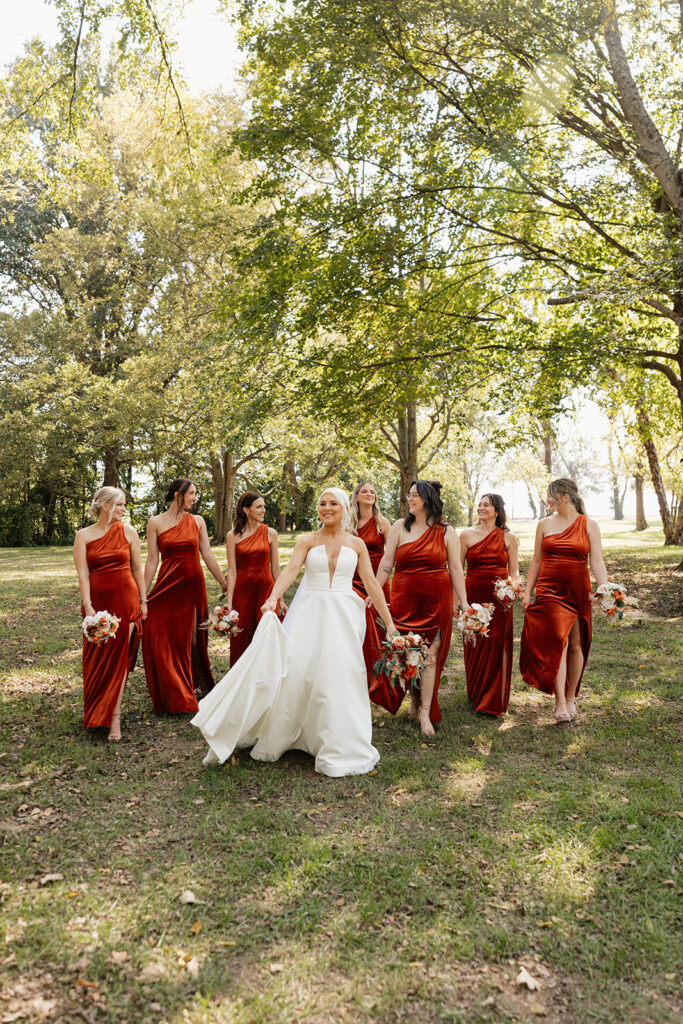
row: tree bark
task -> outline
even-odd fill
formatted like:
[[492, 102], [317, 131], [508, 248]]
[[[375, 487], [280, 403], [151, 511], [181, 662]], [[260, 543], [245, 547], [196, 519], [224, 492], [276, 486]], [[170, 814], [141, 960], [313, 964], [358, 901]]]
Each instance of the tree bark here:
[[211, 453], [210, 459], [213, 484], [214, 508], [214, 533], [211, 542], [215, 544], [223, 543], [232, 524], [234, 500], [234, 493], [237, 468], [233, 452], [224, 451], [221, 456]]
[[635, 531], [641, 531], [646, 530], [648, 526], [644, 510], [644, 481], [642, 473], [636, 473], [634, 479], [636, 506], [636, 522]]
[[681, 502], [675, 522], [671, 510], [669, 509], [667, 497], [662, 477], [658, 454], [651, 433], [650, 421], [644, 403], [641, 398], [636, 405], [638, 430], [647, 456], [651, 479], [656, 494], [663, 527], [665, 545], [678, 544], [683, 543], [683, 502]]
[[397, 420], [400, 484], [400, 493], [399, 497], [401, 515], [406, 516], [408, 511], [407, 502], [408, 492], [413, 481], [417, 479], [418, 474], [417, 411], [416, 401], [409, 401], [399, 415]]
[[103, 486], [120, 487], [120, 448], [116, 446], [105, 448], [104, 457], [104, 467]]
[[552, 430], [549, 421], [543, 421], [542, 425], [544, 432], [543, 439], [543, 446], [544, 452], [543, 459], [548, 473], [552, 475], [552, 443], [553, 439]]

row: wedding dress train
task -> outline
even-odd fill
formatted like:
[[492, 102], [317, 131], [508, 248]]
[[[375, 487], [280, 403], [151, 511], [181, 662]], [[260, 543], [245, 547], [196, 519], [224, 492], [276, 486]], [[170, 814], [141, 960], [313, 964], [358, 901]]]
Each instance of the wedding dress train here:
[[199, 704], [199, 710], [191, 722], [202, 731], [210, 749], [203, 763], [223, 763], [236, 748], [253, 746], [251, 756], [258, 760], [275, 761], [288, 749], [304, 750], [315, 757], [315, 770], [333, 777], [370, 772], [379, 761], [379, 753], [372, 745], [372, 726], [362, 645], [365, 628], [364, 603], [351, 588], [358, 557], [352, 548], [342, 545], [334, 574], [330, 572], [325, 546], [321, 544], [309, 550], [305, 564], [305, 576], [282, 625], [274, 613], [266, 613], [259, 623], [250, 646], [218, 685]]

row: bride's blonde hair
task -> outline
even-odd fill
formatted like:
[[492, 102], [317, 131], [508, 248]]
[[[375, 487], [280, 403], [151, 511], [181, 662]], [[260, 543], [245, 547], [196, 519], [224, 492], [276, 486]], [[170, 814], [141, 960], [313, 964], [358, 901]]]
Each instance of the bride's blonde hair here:
[[96, 491], [93, 496], [89, 511], [90, 516], [94, 519], [98, 519], [100, 511], [107, 506], [111, 505], [108, 521], [110, 523], [114, 513], [114, 507], [117, 501], [121, 497], [125, 500], [125, 494], [121, 489], [110, 486], [103, 486]]
[[[329, 493], [333, 495], [340, 504], [342, 508], [342, 529], [353, 534], [354, 531], [348, 494], [340, 488], [332, 487], [327, 487], [321, 493], [318, 499], [317, 506], [318, 508], [325, 493]], [[323, 524], [319, 517], [318, 522], [318, 527], [321, 528]]]

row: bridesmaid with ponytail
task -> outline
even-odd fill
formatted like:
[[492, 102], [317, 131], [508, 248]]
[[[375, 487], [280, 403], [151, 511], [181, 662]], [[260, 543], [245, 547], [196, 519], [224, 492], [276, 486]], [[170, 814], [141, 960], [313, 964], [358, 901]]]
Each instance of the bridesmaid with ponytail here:
[[[591, 585], [587, 559], [599, 586], [608, 582], [602, 554], [600, 530], [596, 522], [587, 518], [584, 504], [575, 482], [563, 477], [550, 482], [546, 499], [549, 515], [538, 522], [534, 551], [522, 605], [525, 615], [521, 643], [520, 668], [525, 682], [554, 697], [554, 716], [557, 723], [571, 721], [576, 715], [576, 700], [590, 649], [592, 632]], [[536, 600], [531, 604], [534, 586], [536, 590]]]
[[[394, 624], [400, 633], [414, 632], [420, 634], [429, 644], [428, 664], [421, 675], [419, 691], [411, 691], [410, 717], [418, 720], [424, 736], [434, 735], [433, 725], [441, 722], [441, 712], [438, 701], [438, 689], [442, 671], [449, 651], [455, 606], [467, 607], [467, 598], [462, 568], [459, 557], [457, 531], [443, 520], [443, 504], [440, 496], [441, 484], [436, 481], [417, 480], [412, 483], [408, 495], [409, 514], [392, 525], [377, 576], [380, 585], [384, 585], [395, 565], [391, 591], [391, 614]], [[370, 698], [395, 714], [404, 696], [381, 677], [372, 681]]]
[[233, 530], [228, 533], [226, 540], [228, 567], [227, 603], [230, 608], [238, 611], [240, 632], [230, 640], [230, 666], [234, 665], [249, 645], [262, 615], [261, 609], [281, 572], [278, 548], [278, 536], [275, 530], [264, 523], [266, 508], [264, 499], [257, 491], [246, 491], [240, 497], [237, 504]]
[[504, 714], [508, 709], [511, 681], [513, 645], [513, 605], [506, 609], [495, 597], [494, 584], [495, 579], [518, 576], [518, 540], [507, 528], [504, 500], [498, 493], [487, 493], [480, 498], [477, 510], [478, 522], [474, 528], [465, 530], [460, 534], [461, 563], [468, 566], [465, 580], [468, 602], [473, 603], [491, 603], [495, 609], [489, 628], [489, 636], [475, 645], [468, 643], [464, 644], [464, 657], [467, 693], [475, 712], [498, 716]]
[[227, 583], [210, 546], [206, 525], [202, 517], [191, 512], [198, 495], [195, 484], [185, 477], [172, 480], [164, 497], [169, 506], [166, 512], [150, 518], [147, 527], [148, 554], [145, 569], [145, 584], [148, 589], [154, 578], [161, 554], [161, 568], [153, 588], [148, 595], [148, 620], [143, 636], [143, 652], [146, 677], [155, 712], [183, 713], [198, 711], [195, 689], [206, 695], [214, 686], [208, 654], [208, 633], [198, 627], [208, 618], [208, 598], [199, 554], [225, 593]]

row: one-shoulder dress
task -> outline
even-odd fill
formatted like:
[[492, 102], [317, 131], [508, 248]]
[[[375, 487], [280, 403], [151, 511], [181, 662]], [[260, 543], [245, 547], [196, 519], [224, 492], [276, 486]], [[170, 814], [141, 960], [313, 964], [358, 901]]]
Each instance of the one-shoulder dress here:
[[467, 694], [477, 712], [498, 715], [504, 714], [508, 709], [511, 681], [513, 645], [513, 606], [507, 609], [495, 598], [494, 580], [509, 576], [508, 555], [503, 528], [495, 527], [487, 536], [469, 548], [466, 553], [467, 574], [465, 579], [467, 598], [470, 603], [491, 603], [494, 611], [489, 627], [489, 635], [475, 644], [464, 643], [464, 654]]
[[[111, 727], [112, 717], [123, 682], [134, 666], [142, 630], [139, 592], [130, 568], [130, 547], [123, 523], [117, 521], [103, 536], [86, 543], [86, 557], [89, 571], [91, 601], [96, 612], [109, 611], [121, 620], [116, 635], [103, 644], [83, 641], [84, 727]], [[135, 627], [129, 641], [130, 624]]]
[[231, 668], [250, 644], [262, 615], [261, 608], [272, 590], [274, 583], [271, 567], [270, 543], [267, 524], [262, 524], [249, 536], [239, 541], [235, 546], [237, 577], [232, 604], [233, 610], [238, 611], [240, 632], [230, 640], [230, 662]]
[[543, 538], [541, 565], [536, 584], [536, 598], [526, 611], [521, 641], [520, 668], [524, 682], [548, 694], [554, 693], [554, 684], [572, 627], [578, 620], [583, 658], [583, 667], [577, 688], [578, 692], [590, 649], [592, 634], [591, 584], [587, 561], [590, 548], [585, 515], [579, 514], [571, 525], [561, 532]]
[[188, 513], [174, 526], [159, 535], [158, 542], [162, 562], [157, 579], [148, 596], [148, 612], [143, 635], [143, 655], [147, 683], [155, 712], [185, 713], [197, 711], [195, 688], [207, 694], [214, 685], [208, 653], [208, 632], [197, 627], [208, 618], [207, 592], [199, 555], [199, 529], [193, 515]]

